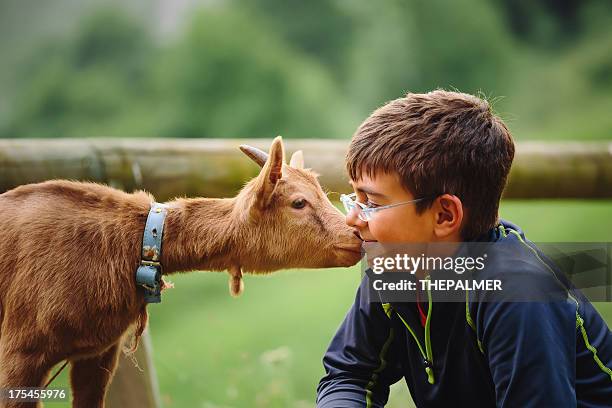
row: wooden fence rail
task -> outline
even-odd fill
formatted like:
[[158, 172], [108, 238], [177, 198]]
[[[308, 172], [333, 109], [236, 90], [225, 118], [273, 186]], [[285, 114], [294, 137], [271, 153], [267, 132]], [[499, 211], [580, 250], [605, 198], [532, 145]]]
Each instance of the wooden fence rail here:
[[[166, 200], [181, 195], [215, 197], [230, 196], [236, 193], [245, 181], [257, 174], [258, 168], [238, 150], [239, 143], [247, 143], [267, 150], [271, 141], [264, 139], [243, 140], [235, 139], [0, 139], [0, 193], [18, 185], [55, 178], [64, 178], [102, 182], [125, 190], [144, 189], [153, 193], [158, 200]], [[523, 142], [517, 144], [517, 151], [505, 198], [612, 198], [612, 142], [565, 142], [559, 143]], [[342, 192], [349, 191], [343, 159], [348, 146], [348, 140], [309, 139], [305, 140], [287, 139], [285, 143], [288, 154], [299, 149], [304, 151], [306, 166], [322, 174], [321, 182], [328, 190]]]

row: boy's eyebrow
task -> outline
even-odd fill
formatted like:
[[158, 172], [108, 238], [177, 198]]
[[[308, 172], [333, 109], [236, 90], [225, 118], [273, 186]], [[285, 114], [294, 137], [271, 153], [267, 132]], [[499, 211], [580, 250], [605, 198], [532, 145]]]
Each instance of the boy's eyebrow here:
[[369, 195], [376, 196], [382, 198], [387, 198], [384, 194], [374, 191], [364, 187], [356, 187], [356, 190], [361, 193], [364, 193]]

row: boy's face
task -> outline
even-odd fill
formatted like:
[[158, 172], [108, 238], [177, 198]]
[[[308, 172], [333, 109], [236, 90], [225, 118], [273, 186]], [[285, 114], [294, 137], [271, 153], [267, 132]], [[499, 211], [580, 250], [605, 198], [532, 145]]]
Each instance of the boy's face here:
[[[407, 204], [391, 208], [384, 209], [373, 214], [372, 220], [367, 221], [360, 220], [355, 210], [348, 213], [346, 219], [348, 225], [354, 227], [365, 241], [378, 241], [384, 243], [422, 243], [435, 241], [433, 208], [425, 209], [421, 214], [417, 214], [415, 204]], [[397, 174], [378, 173], [375, 177], [371, 178], [366, 175], [362, 175], [361, 179], [352, 181], [351, 183], [356, 194], [358, 201], [372, 207], [382, 206], [409, 201], [421, 197], [415, 197], [402, 186]]]
[[[346, 217], [347, 224], [357, 230], [364, 241], [377, 241], [383, 243], [420, 243], [443, 242], [461, 242], [460, 232], [464, 214], [461, 200], [456, 196], [449, 194], [443, 194], [435, 198], [430, 207], [417, 214], [415, 202], [381, 210], [374, 213], [372, 218], [367, 222], [360, 219], [356, 210], [350, 211]], [[351, 183], [357, 196], [357, 201], [372, 207], [384, 206], [414, 200], [423, 197], [415, 197], [403, 187], [397, 174], [379, 173], [372, 178], [364, 174], [359, 180], [353, 180]]]

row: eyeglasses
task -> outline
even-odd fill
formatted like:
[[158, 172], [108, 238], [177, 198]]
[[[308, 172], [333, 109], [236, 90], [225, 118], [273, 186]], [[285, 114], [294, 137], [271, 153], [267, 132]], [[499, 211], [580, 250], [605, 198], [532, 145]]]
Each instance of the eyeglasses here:
[[345, 195], [347, 194], [341, 194], [340, 199], [348, 215], [353, 209], [357, 209], [358, 214], [358, 218], [363, 221], [367, 222], [371, 220], [376, 212], [386, 209], [408, 204], [411, 204], [419, 202], [432, 197], [425, 197], [400, 203], [396, 203], [384, 206], [374, 207], [368, 207], [367, 205], [360, 202], [356, 201], [356, 193]]

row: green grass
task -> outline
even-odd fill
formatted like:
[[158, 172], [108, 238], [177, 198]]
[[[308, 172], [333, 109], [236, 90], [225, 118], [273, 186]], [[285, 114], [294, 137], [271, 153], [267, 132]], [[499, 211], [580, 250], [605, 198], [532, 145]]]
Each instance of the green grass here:
[[[159, 379], [163, 407], [215, 408], [230, 407], [310, 407], [314, 405], [316, 385], [323, 374], [321, 359], [328, 344], [351, 304], [360, 279], [358, 267], [345, 269], [287, 271], [264, 277], [246, 276], [244, 294], [236, 299], [229, 297], [226, 273], [194, 273], [173, 277], [176, 288], [165, 292], [162, 304], [149, 306], [151, 332], [154, 351], [153, 357]], [[500, 212], [501, 216], [518, 224], [525, 230], [527, 237], [534, 241], [612, 241], [612, 201], [509, 201], [502, 204]], [[410, 399], [404, 381], [394, 385], [388, 407], [410, 406]], [[612, 302], [596, 305], [612, 325]], [[65, 372], [54, 385], [67, 384]]]
[[577, 200], [509, 200], [501, 203], [500, 216], [521, 226], [529, 240], [537, 242], [612, 242], [612, 201], [606, 200], [593, 201]]
[[166, 406], [188, 406], [287, 407], [302, 399], [306, 406], [313, 401], [316, 382], [322, 371], [321, 358], [331, 337], [352, 299], [359, 282], [358, 268], [348, 269], [293, 271], [266, 277], [246, 277], [246, 289], [242, 297], [235, 299], [228, 297], [227, 274], [193, 274], [176, 279], [178, 287], [164, 299], [167, 307], [151, 313], [151, 330], [157, 354], [155, 361]]

